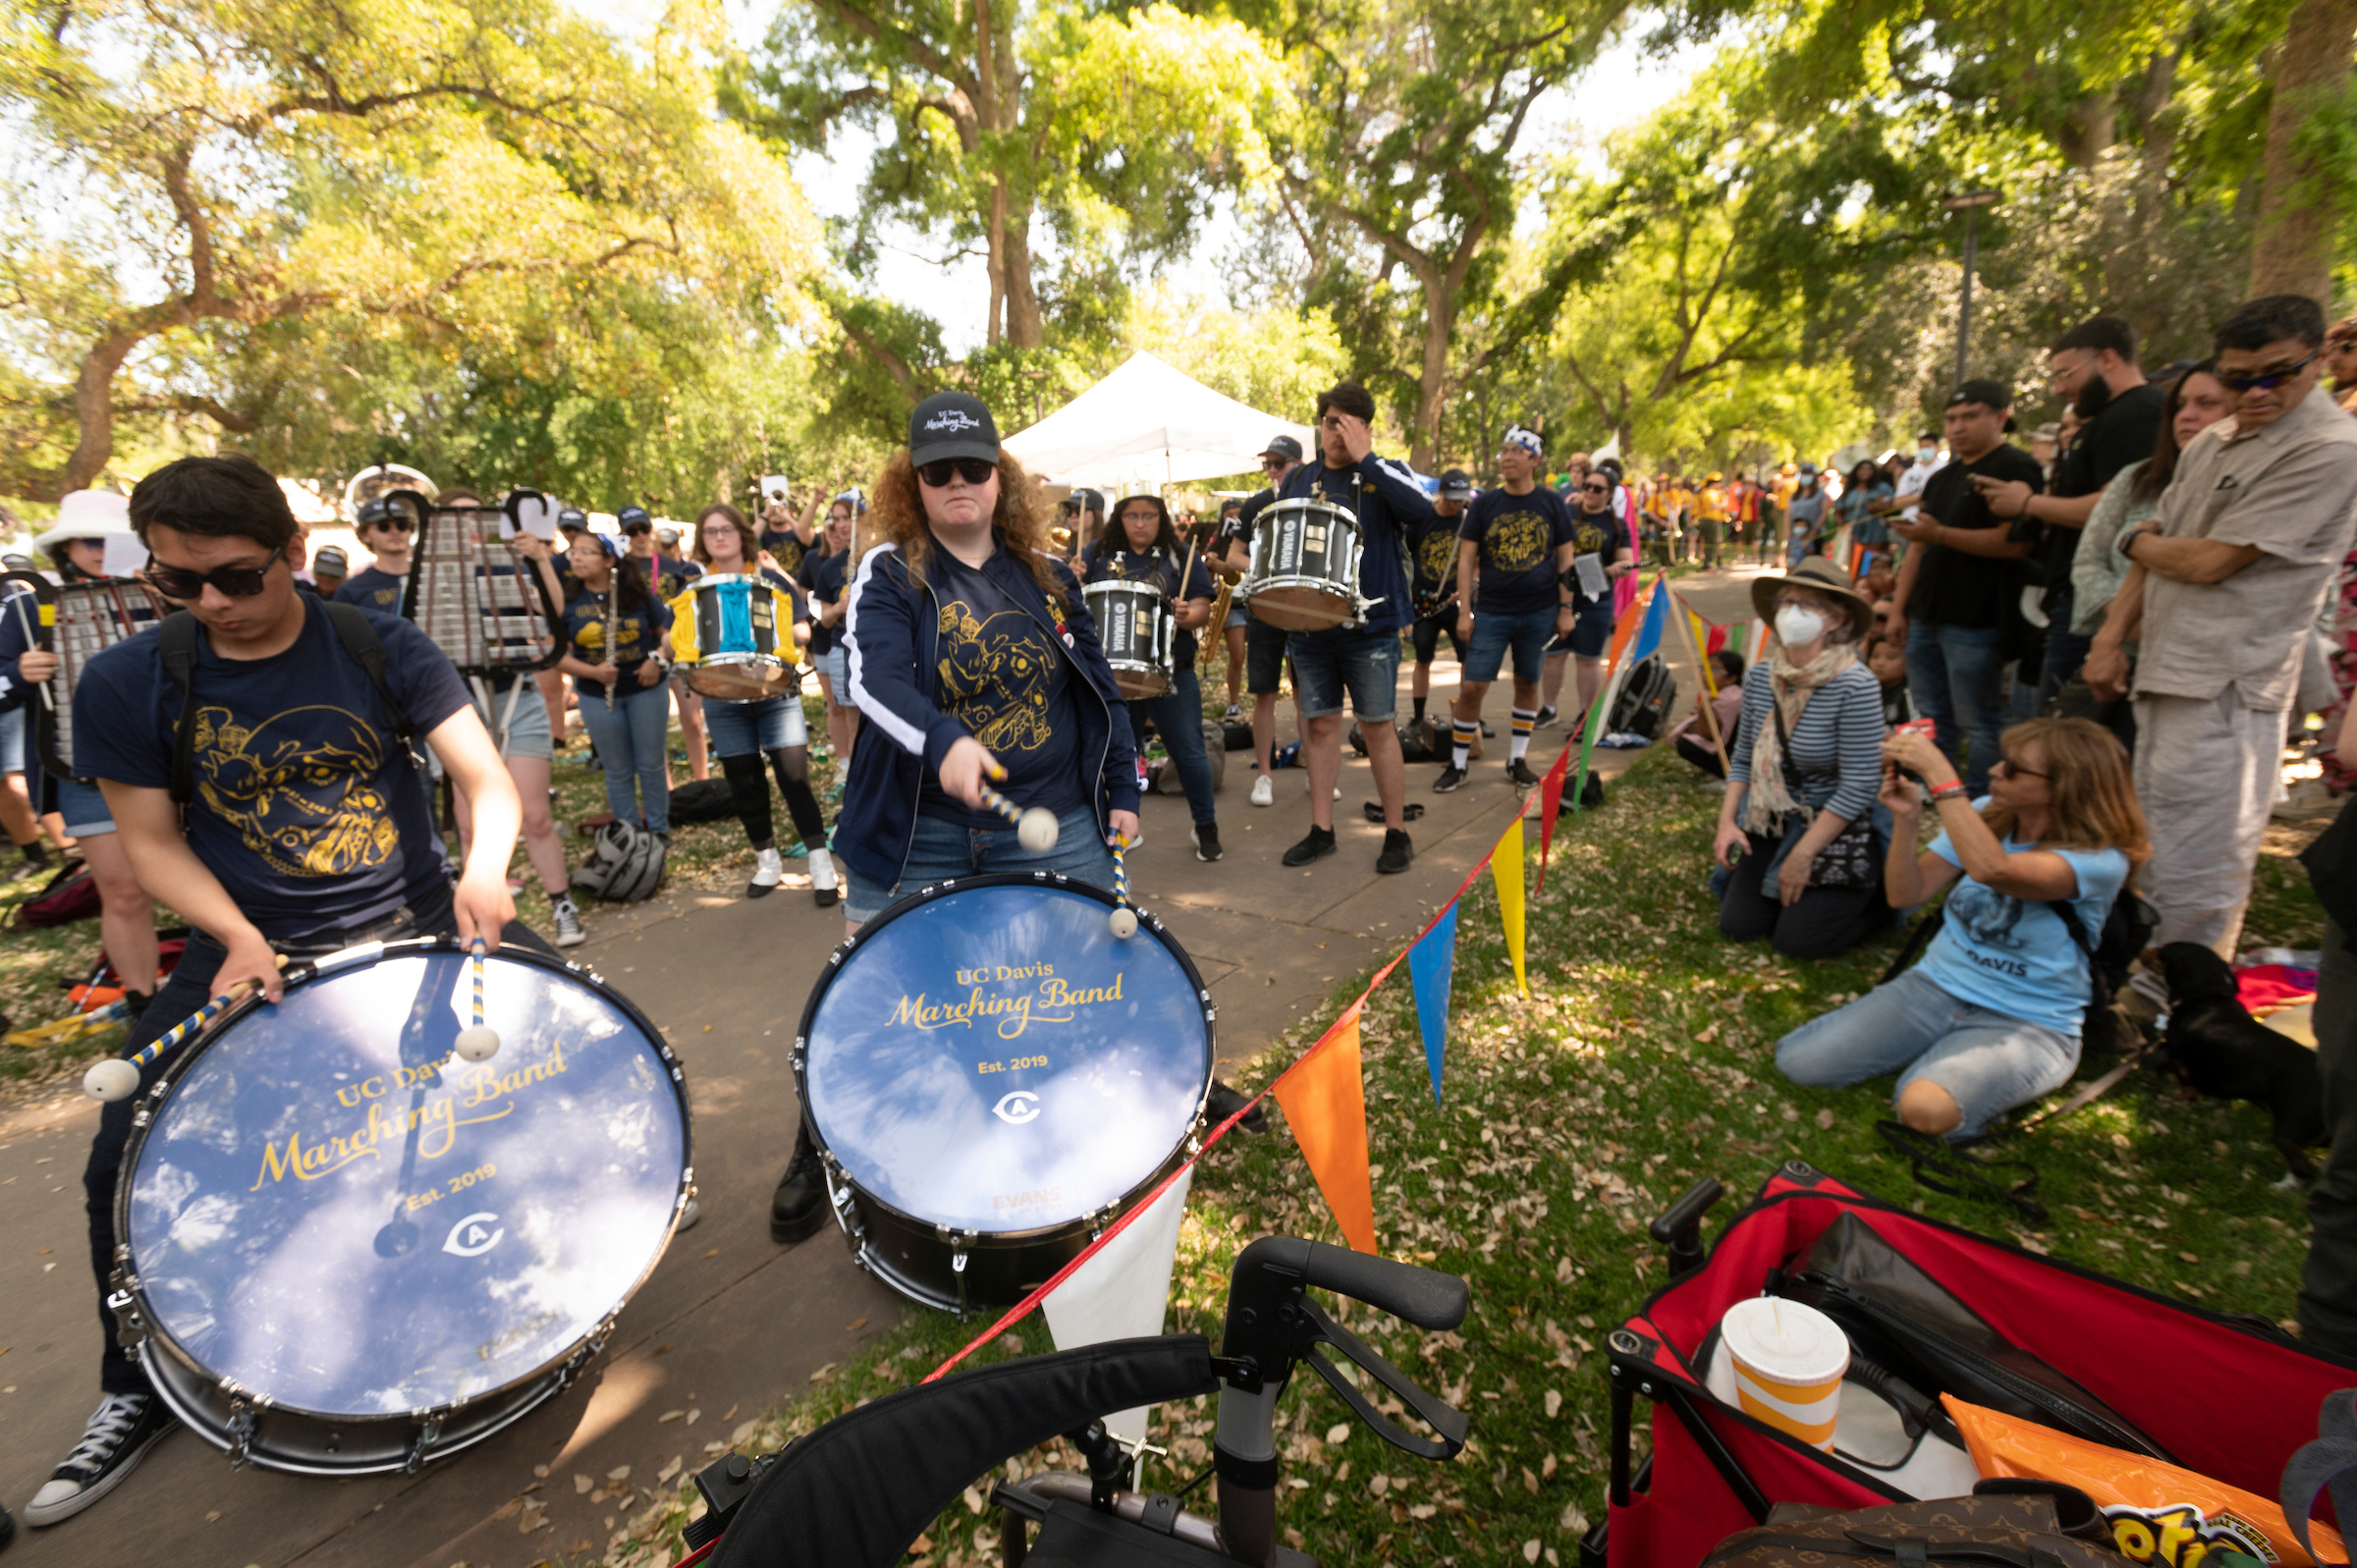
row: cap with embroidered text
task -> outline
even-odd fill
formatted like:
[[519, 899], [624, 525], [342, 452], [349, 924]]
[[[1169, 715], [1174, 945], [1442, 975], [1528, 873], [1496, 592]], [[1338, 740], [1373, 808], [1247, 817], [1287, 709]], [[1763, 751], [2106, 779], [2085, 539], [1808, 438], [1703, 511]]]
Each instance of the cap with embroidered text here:
[[907, 428], [910, 462], [917, 467], [945, 460], [975, 459], [995, 463], [1000, 458], [1000, 443], [992, 413], [980, 400], [962, 392], [942, 392], [924, 400], [912, 410]]

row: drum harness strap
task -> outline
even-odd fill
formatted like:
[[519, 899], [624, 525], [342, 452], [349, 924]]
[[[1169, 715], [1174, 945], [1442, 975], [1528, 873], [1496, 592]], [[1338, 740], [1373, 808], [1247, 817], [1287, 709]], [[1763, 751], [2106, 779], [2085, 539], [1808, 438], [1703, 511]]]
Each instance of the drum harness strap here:
[[[159, 654], [165, 674], [180, 686], [183, 696], [176, 728], [170, 778], [170, 797], [184, 812], [193, 796], [193, 740], [196, 700], [194, 688], [198, 624], [193, 615], [184, 610], [167, 615], [159, 624]], [[351, 658], [368, 675], [386, 711], [394, 735], [421, 777], [426, 766], [417, 749], [415, 729], [391, 691], [386, 673], [386, 655], [364, 612], [353, 605], [325, 602], [320, 605]]]

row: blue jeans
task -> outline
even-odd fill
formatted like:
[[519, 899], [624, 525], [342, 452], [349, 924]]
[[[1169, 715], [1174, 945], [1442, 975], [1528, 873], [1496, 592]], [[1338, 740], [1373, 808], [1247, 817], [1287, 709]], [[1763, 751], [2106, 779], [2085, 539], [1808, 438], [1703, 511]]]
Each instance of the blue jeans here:
[[1547, 646], [1555, 633], [1556, 610], [1552, 606], [1542, 610], [1510, 614], [1476, 613], [1470, 646], [1465, 655], [1461, 678], [1480, 684], [1497, 680], [1509, 649], [1515, 680], [1535, 683], [1543, 676]]
[[1962, 741], [1970, 740], [1969, 767], [1964, 767], [1963, 781], [1970, 795], [1984, 794], [1990, 769], [1999, 755], [1999, 739], [2005, 714], [2001, 690], [2003, 674], [1999, 655], [2000, 630], [1993, 628], [1968, 628], [1917, 622], [1909, 627], [1905, 653], [1909, 688], [1918, 714], [1935, 721], [1937, 745], [1955, 764]]
[[1088, 807], [1082, 806], [1060, 816], [1057, 845], [1038, 855], [1021, 847], [1014, 824], [977, 831], [935, 817], [918, 815], [899, 883], [888, 889], [869, 881], [843, 863], [846, 886], [846, 917], [861, 924], [873, 919], [900, 896], [942, 881], [989, 872], [1046, 870], [1110, 891], [1113, 885], [1113, 857]]
[[604, 771], [609, 808], [618, 820], [635, 823], [657, 833], [669, 832], [668, 789], [665, 751], [669, 714], [667, 681], [641, 688], [628, 672], [616, 690], [616, 706], [609, 712], [603, 695], [585, 697], [576, 710], [592, 740]]
[[1159, 697], [1129, 702], [1132, 734], [1143, 734], [1143, 720], [1151, 718], [1178, 774], [1194, 824], [1212, 823], [1216, 817], [1212, 770], [1204, 744], [1198, 673], [1191, 667], [1176, 673], [1171, 689]]
[[714, 754], [722, 758], [750, 755], [807, 743], [806, 722], [798, 697], [777, 696], [742, 703], [706, 698], [703, 712]]
[[1891, 1072], [1899, 1073], [1893, 1099], [1919, 1078], [1944, 1088], [1961, 1108], [1963, 1119], [1948, 1137], [1977, 1136], [1992, 1118], [2052, 1092], [2069, 1080], [2079, 1061], [2080, 1041], [2039, 1024], [1960, 1000], [1912, 968], [1894, 980], [1790, 1033], [1777, 1044], [1777, 1065], [1792, 1083], [1816, 1087], [1843, 1087]]
[[1389, 722], [1396, 712], [1400, 644], [1397, 628], [1377, 631], [1354, 627], [1335, 627], [1314, 631], [1291, 631], [1286, 648], [1292, 662], [1298, 701], [1303, 719], [1314, 719], [1340, 715], [1346, 689], [1353, 715], [1363, 724]]

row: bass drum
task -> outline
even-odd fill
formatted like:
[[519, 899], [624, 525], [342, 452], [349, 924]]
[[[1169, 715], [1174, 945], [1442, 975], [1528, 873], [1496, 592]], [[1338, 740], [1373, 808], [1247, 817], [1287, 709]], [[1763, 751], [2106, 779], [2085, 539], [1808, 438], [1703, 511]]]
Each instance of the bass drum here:
[[1047, 872], [991, 874], [938, 884], [896, 903], [835, 951], [804, 1011], [794, 1058], [805, 1115], [825, 1168], [834, 1213], [858, 1262], [910, 1300], [948, 1311], [1012, 1305], [1042, 1283], [1185, 1158], [1212, 1079], [1214, 1008], [1191, 960], [1156, 919], [1141, 912], [1134, 937], [1117, 940], [1109, 930], [1112, 894]]
[[691, 1190], [688, 1115], [681, 1069], [659, 1033], [630, 1003], [586, 971], [511, 946], [485, 959], [484, 1014], [503, 1046], [486, 1063], [456, 1057], [455, 1037], [471, 1019], [471, 964], [454, 943], [437, 940], [358, 947], [290, 972], [281, 1003], [247, 1000], [183, 1053], [137, 1105], [117, 1198], [117, 1287], [108, 1304], [161, 1397], [196, 1433], [238, 1460], [308, 1475], [346, 1475], [411, 1469], [490, 1436], [565, 1387], [604, 1343], [615, 1318], [660, 1258]]

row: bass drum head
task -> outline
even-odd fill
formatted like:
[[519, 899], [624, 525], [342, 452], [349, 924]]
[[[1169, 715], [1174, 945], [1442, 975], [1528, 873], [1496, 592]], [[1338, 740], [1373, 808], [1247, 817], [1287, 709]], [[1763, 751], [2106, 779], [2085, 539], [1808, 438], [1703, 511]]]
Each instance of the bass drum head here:
[[1110, 934], [1111, 894], [1044, 874], [999, 874], [940, 884], [893, 906], [837, 952], [805, 1011], [796, 1055], [807, 1117], [825, 1153], [860, 1197], [927, 1235], [958, 1231], [986, 1245], [1083, 1232], [1136, 1198], [1192, 1132], [1209, 1083], [1214, 1048], [1207, 995], [1183, 949], [1148, 918], [1126, 942]]
[[793, 669], [769, 656], [745, 655], [714, 658], [685, 670], [688, 689], [700, 695], [724, 701], [758, 700], [787, 693], [792, 685]]
[[247, 1456], [270, 1467], [329, 1474], [400, 1467], [425, 1428], [414, 1413], [440, 1412], [425, 1458], [487, 1434], [560, 1387], [577, 1351], [594, 1341], [661, 1257], [687, 1188], [689, 1131], [678, 1067], [658, 1035], [630, 1005], [588, 975], [535, 955], [498, 953], [485, 961], [485, 1019], [503, 1043], [490, 1061], [466, 1064], [452, 1050], [471, 1016], [471, 966], [455, 945], [400, 943], [290, 983], [282, 1002], [237, 1008], [143, 1100], [117, 1200], [148, 1362], [169, 1402], [215, 1444], [233, 1446], [231, 1388], [255, 1403]]

